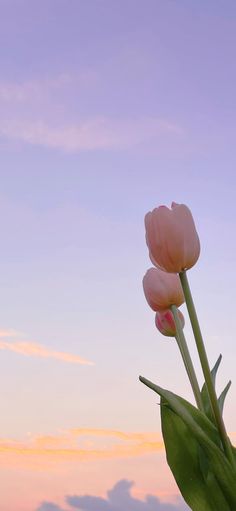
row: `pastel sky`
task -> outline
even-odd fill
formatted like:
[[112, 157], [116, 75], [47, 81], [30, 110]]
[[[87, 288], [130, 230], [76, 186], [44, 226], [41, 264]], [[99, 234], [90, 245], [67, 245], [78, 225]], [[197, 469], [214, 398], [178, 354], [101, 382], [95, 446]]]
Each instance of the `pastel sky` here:
[[[146, 212], [161, 204], [184, 203], [191, 208], [201, 240], [201, 258], [189, 275], [211, 366], [222, 352], [223, 358], [218, 378], [218, 391], [232, 378], [224, 415], [227, 428], [234, 442], [236, 430], [235, 330], [236, 250], [236, 73], [235, 56], [236, 34], [236, 2], [229, 0], [0, 0], [0, 232], [1, 236], [0, 263], [0, 482], [1, 510], [7, 511], [187, 511], [166, 462], [161, 433], [158, 398], [137, 380], [140, 373], [194, 402], [176, 343], [161, 336], [154, 327], [154, 315], [145, 302], [141, 284], [143, 275], [151, 265], [145, 244], [143, 219]], [[187, 318], [185, 331], [201, 384], [202, 377], [189, 324]]]

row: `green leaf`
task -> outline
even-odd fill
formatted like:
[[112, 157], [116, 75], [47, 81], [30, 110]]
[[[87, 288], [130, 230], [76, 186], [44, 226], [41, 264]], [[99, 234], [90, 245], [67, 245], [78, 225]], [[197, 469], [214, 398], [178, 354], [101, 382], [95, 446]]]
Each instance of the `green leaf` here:
[[231, 511], [232, 507], [227, 503], [225, 497], [217, 480], [215, 476], [211, 470], [209, 470], [206, 479], [205, 479], [208, 491], [208, 492], [211, 496], [214, 507], [213, 507], [215, 511], [219, 509], [221, 511]]
[[[213, 414], [211, 405], [207, 389], [205, 382], [202, 388], [201, 393], [201, 394], [205, 412], [208, 418], [215, 424], [215, 419]], [[224, 401], [231, 384], [231, 381], [230, 381], [220, 395], [218, 399], [219, 407], [222, 415], [223, 411]], [[214, 387], [215, 387], [216, 376], [218, 368], [222, 359], [222, 355], [220, 355], [216, 362], [216, 363], [211, 371], [211, 374]]]
[[163, 398], [161, 398], [161, 408], [162, 430], [166, 450], [167, 460], [183, 497], [193, 511], [230, 511], [230, 508], [214, 476], [209, 470], [209, 463], [199, 443], [193, 436], [189, 429], [178, 415], [168, 406], [163, 406]]
[[[215, 419], [213, 413], [209, 397], [208, 391], [205, 382], [202, 388], [201, 393], [201, 394], [205, 412], [208, 418], [214, 423], [215, 423]], [[222, 355], [220, 354], [212, 370], [211, 371], [211, 375], [214, 387], [215, 387], [215, 383], [217, 371], [219, 366], [222, 359]]]
[[223, 409], [225, 398], [230, 387], [232, 382], [230, 381], [229, 381], [225, 388], [220, 395], [218, 399], [219, 407], [222, 415], [223, 412]]
[[[217, 429], [211, 421], [199, 410], [182, 398], [171, 392], [156, 385], [145, 378], [139, 377], [141, 381], [158, 394], [167, 402], [170, 409], [173, 412], [183, 421], [191, 434], [190, 437], [200, 444], [209, 464], [209, 471], [211, 471], [220, 489], [224, 496], [225, 501], [228, 503], [230, 511], [236, 511], [236, 471], [228, 461], [221, 447], [221, 443]], [[213, 494], [209, 492], [209, 503]], [[204, 508], [198, 510], [195, 506], [196, 511], [205, 511]], [[222, 508], [215, 508], [215, 511], [221, 511]]]

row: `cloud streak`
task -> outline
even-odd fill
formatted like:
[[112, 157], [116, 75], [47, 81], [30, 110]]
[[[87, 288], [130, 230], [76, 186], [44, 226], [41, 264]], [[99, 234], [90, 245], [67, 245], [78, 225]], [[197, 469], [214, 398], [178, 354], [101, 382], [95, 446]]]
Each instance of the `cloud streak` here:
[[21, 119], [2, 120], [0, 123], [0, 136], [16, 140], [33, 145], [38, 145], [55, 149], [59, 149], [69, 152], [74, 152], [111, 149], [120, 149], [146, 142], [152, 139], [161, 141], [163, 137], [178, 136], [181, 134], [180, 128], [173, 123], [161, 119], [153, 118], [144, 118], [135, 120], [129, 119], [118, 120], [105, 117], [97, 117], [84, 120], [80, 122], [67, 124], [55, 125], [51, 122], [42, 121], [38, 119], [33, 120]]
[[5, 329], [0, 330], [0, 338], [13, 337], [18, 337], [22, 335], [21, 333], [13, 329]]
[[40, 77], [35, 79], [25, 80], [16, 82], [12, 82], [1, 80], [0, 83], [0, 102], [9, 104], [13, 103], [18, 104], [16, 103], [28, 105], [30, 101], [37, 102], [43, 101], [49, 97], [53, 100], [56, 92], [64, 93], [70, 86], [75, 86], [77, 91], [80, 88], [87, 88], [91, 85], [95, 84], [97, 79], [96, 73], [95, 73], [90, 70], [85, 70], [84, 72], [71, 74], [71, 73], [66, 72], [53, 76]]
[[0, 341], [0, 350], [6, 350], [26, 356], [30, 356], [44, 358], [51, 358], [65, 362], [69, 363], [85, 365], [94, 365], [94, 363], [83, 358], [77, 355], [72, 354], [65, 352], [58, 351], [52, 350], [40, 344], [32, 342], [22, 341], [16, 341], [12, 342], [4, 341]]
[[[38, 436], [31, 438], [24, 442], [15, 440], [4, 439], [0, 439], [0, 461], [5, 462], [7, 457], [8, 461], [15, 460], [16, 456], [20, 457], [22, 461], [28, 462], [29, 460], [38, 461], [41, 465], [46, 464], [50, 461], [64, 462], [72, 460], [89, 461], [124, 458], [130, 458], [156, 452], [163, 450], [163, 442], [159, 435], [149, 432], [126, 432], [110, 430], [77, 428], [69, 430], [53, 436]], [[104, 438], [106, 441], [104, 446], [100, 444], [99, 438]], [[109, 437], [112, 441], [108, 442]]]
[[[101, 115], [88, 110], [85, 114], [76, 113], [78, 110], [73, 98], [78, 96], [82, 104], [87, 97], [88, 88], [92, 88], [96, 98], [97, 73], [91, 70], [86, 70], [78, 74], [61, 73], [60, 75], [26, 81], [21, 83], [0, 81], [0, 139], [11, 141], [70, 152], [123, 149], [152, 141], [163, 146], [164, 141], [179, 140], [183, 130], [174, 122], [168, 119], [159, 118], [155, 116], [131, 117], [110, 116], [106, 109], [106, 102], [104, 97], [104, 107]], [[100, 106], [101, 100], [99, 96], [98, 101]]]

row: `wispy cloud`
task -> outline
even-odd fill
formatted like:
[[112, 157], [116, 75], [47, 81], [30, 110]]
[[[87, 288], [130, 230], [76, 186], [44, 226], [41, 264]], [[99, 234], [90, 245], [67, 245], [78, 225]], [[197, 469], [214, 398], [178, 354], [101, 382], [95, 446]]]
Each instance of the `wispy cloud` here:
[[164, 137], [177, 136], [181, 135], [181, 129], [173, 123], [165, 120], [154, 118], [124, 119], [120, 120], [103, 117], [95, 117], [75, 123], [58, 125], [56, 126], [52, 123], [39, 120], [15, 119], [17, 120], [4, 120], [0, 121], [0, 136], [16, 140], [35, 145], [64, 150], [70, 152], [124, 148], [145, 142], [151, 139], [160, 140]]
[[72, 85], [76, 85], [77, 89], [81, 86], [87, 86], [96, 82], [96, 74], [89, 70], [79, 73], [73, 73], [73, 74], [66, 72], [53, 76], [47, 76], [19, 82], [0, 81], [0, 102], [9, 104], [24, 103], [28, 104], [31, 101], [37, 102], [49, 96], [53, 96], [57, 91], [62, 91]]
[[[0, 461], [5, 462], [7, 457], [9, 462], [17, 456], [26, 461], [30, 459], [42, 463], [56, 460], [62, 462], [71, 460], [90, 461], [106, 459], [126, 458], [139, 456], [163, 450], [163, 442], [159, 435], [155, 433], [145, 432], [125, 432], [113, 430], [93, 429], [78, 428], [65, 431], [57, 435], [48, 435], [33, 437], [24, 442], [15, 440], [5, 439], [0, 439]], [[100, 445], [96, 438], [103, 437], [106, 441], [104, 445]], [[113, 438], [112, 442], [107, 442], [107, 438]]]
[[144, 441], [142, 442], [157, 440], [157, 434], [153, 432], [126, 432], [115, 430], [103, 429], [75, 428], [70, 430], [71, 434], [76, 437], [86, 435], [100, 437], [107, 437], [105, 438], [111, 437], [129, 441]]
[[2, 337], [4, 338], [9, 337], [13, 338], [11, 337], [18, 337], [22, 335], [21, 333], [16, 330], [12, 329], [1, 329], [0, 332], [0, 338]]
[[22, 341], [16, 341], [12, 342], [6, 341], [0, 341], [0, 350], [7, 350], [12, 352], [21, 354], [21, 355], [55, 359], [70, 363], [80, 364], [85, 365], [94, 365], [93, 362], [87, 360], [77, 355], [72, 354], [65, 352], [63, 352], [52, 350], [40, 344], [32, 342]]
[[[94, 365], [94, 362], [88, 360], [78, 355], [60, 351], [50, 349], [42, 344], [34, 342], [21, 340], [13, 340], [17, 337], [22, 337], [24, 334], [14, 329], [0, 329], [0, 339], [4, 339], [4, 340], [0, 340], [0, 350], [5, 350], [20, 354], [25, 356], [29, 356], [45, 358], [51, 358], [63, 361], [64, 362], [85, 365]], [[14, 339], [10, 341], [6, 340], [8, 338]]]
[[[107, 492], [107, 498], [105, 498], [89, 495], [74, 495], [65, 497], [65, 502], [75, 509], [82, 511], [160, 511], [186, 511], [190, 508], [179, 498], [176, 504], [161, 502], [157, 496], [151, 495], [146, 496], [145, 500], [138, 499], [132, 496], [130, 492], [134, 484], [133, 482], [123, 479], [116, 483], [112, 489]], [[36, 511], [66, 511], [52, 502], [43, 502], [37, 509]]]
[[[176, 123], [169, 119], [143, 116], [137, 117], [109, 115], [106, 108], [106, 96], [103, 97], [104, 106], [102, 115], [94, 113], [89, 110], [80, 115], [77, 103], [83, 104], [88, 102], [88, 89], [91, 88], [95, 98], [96, 94], [97, 73], [90, 70], [86, 70], [78, 74], [63, 73], [59, 75], [19, 82], [6, 82], [0, 81], [0, 139], [5, 140], [45, 147], [70, 152], [74, 152], [125, 148], [152, 141], [163, 146], [164, 141], [178, 140], [182, 134], [182, 130]], [[101, 100], [99, 96], [98, 101], [99, 107], [97, 111], [101, 112]]]

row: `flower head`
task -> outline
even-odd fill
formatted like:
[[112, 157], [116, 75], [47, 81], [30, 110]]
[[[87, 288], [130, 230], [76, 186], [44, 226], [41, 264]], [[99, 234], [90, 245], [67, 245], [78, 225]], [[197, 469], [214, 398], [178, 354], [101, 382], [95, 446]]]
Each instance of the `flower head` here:
[[167, 272], [172, 273], [178, 273], [192, 267], [198, 259], [200, 252], [200, 243], [191, 212], [187, 206], [182, 204], [177, 204], [173, 202], [170, 209], [165, 206], [161, 206], [146, 214], [145, 218], [146, 236], [146, 240], [149, 250], [150, 258], [153, 264]]
[[[172, 312], [170, 309], [164, 311], [156, 312], [155, 321], [156, 326], [159, 331], [164, 335], [170, 337], [175, 337], [176, 335], [176, 327], [174, 317]], [[178, 310], [178, 315], [183, 329], [185, 322], [184, 317], [180, 310]]]
[[158, 268], [150, 268], [146, 273], [143, 279], [143, 287], [145, 296], [147, 301], [151, 308], [155, 311], [159, 311], [168, 309], [172, 305], [180, 306], [184, 301], [184, 297], [181, 285], [179, 276], [176, 274], [169, 274], [165, 272]]

